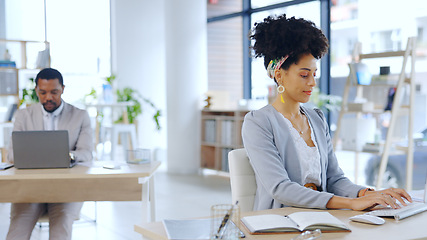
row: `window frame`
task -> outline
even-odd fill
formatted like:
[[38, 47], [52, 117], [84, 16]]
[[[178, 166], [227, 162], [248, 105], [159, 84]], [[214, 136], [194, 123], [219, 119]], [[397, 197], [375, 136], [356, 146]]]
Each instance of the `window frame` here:
[[[225, 20], [237, 17], [242, 17], [243, 49], [243, 99], [251, 99], [252, 95], [251, 63], [252, 61], [249, 50], [251, 43], [248, 37], [251, 29], [251, 15], [255, 13], [280, 8], [316, 1], [320, 1], [320, 27], [327, 38], [330, 39], [330, 14], [331, 4], [330, 0], [295, 0], [257, 8], [251, 8], [251, 0], [242, 0], [242, 11], [228, 14], [207, 18], [207, 24], [213, 22]], [[320, 68], [322, 73], [318, 83], [319, 85], [320, 92], [327, 94], [330, 94], [330, 57], [330, 48], [327, 54], [322, 59]]]

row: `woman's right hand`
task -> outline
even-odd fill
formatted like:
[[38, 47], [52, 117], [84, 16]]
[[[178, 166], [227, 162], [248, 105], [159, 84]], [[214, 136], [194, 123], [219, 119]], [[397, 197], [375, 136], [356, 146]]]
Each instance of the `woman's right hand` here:
[[370, 192], [363, 197], [355, 198], [351, 200], [351, 210], [368, 210], [378, 205], [389, 206], [395, 209], [400, 208], [396, 201], [396, 200], [403, 204], [401, 205], [406, 205], [404, 199], [412, 203], [412, 200], [405, 190], [401, 189], [395, 189], [391, 188], [386, 190], [378, 191], [374, 191]]

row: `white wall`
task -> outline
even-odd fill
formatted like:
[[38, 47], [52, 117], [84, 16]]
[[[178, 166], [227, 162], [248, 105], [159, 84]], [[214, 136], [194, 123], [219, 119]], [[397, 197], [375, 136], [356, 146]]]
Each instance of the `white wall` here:
[[206, 12], [206, 1], [194, 0], [183, 0], [177, 1], [171, 0], [167, 0], [166, 9], [166, 40], [167, 97], [168, 125], [168, 170], [172, 172], [185, 173], [195, 172], [199, 169], [200, 155], [200, 120], [199, 101], [207, 85], [207, 35]]
[[198, 171], [200, 155], [200, 117], [199, 100], [207, 85], [206, 12], [206, 1], [194, 0], [160, 0], [156, 1], [142, 0], [111, 0], [112, 70], [118, 77], [118, 87], [132, 86], [154, 102], [162, 111], [162, 131], [159, 133], [154, 130], [154, 124], [151, 118], [151, 114], [144, 113], [139, 122], [140, 129], [139, 133], [140, 147], [167, 149], [167, 163], [169, 171], [179, 173], [193, 173]]
[[138, 138], [140, 147], [153, 149], [157, 148], [166, 149], [166, 106], [165, 73], [164, 69], [165, 57], [164, 14], [164, 1], [132, 0], [111, 0], [111, 37], [112, 59], [112, 72], [117, 75], [116, 83], [118, 88], [131, 87], [137, 90], [143, 96], [151, 100], [157, 107], [161, 109], [163, 115], [161, 124], [163, 128], [160, 132], [156, 131], [154, 121], [152, 120], [153, 110], [147, 105], [143, 103], [143, 113], [138, 119]]
[[[6, 21], [5, 14], [5, 0], [0, 0], [0, 38], [4, 38], [3, 39], [7, 36], [5, 34], [6, 32], [6, 28], [5, 19]], [[4, 43], [0, 43], [0, 59], [3, 59], [3, 55], [5, 51], [6, 48], [3, 46], [5, 45]]]

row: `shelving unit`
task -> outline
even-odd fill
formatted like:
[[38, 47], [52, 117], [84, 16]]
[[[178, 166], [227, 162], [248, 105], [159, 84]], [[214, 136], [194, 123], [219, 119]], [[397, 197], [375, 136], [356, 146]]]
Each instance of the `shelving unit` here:
[[225, 111], [217, 110], [202, 110], [201, 113], [201, 168], [204, 168], [221, 171], [228, 172], [228, 152], [234, 149], [243, 147], [241, 136], [241, 128], [244, 116], [249, 111], [242, 111], [238, 110], [234, 111], [224, 110]]
[[[413, 162], [413, 153], [414, 149], [413, 134], [415, 86], [414, 80], [415, 66], [415, 52], [416, 38], [408, 38], [407, 47], [405, 51], [386, 52], [381, 53], [361, 54], [361, 45], [357, 44], [353, 52], [353, 56], [352, 63], [349, 64], [350, 72], [345, 86], [342, 105], [337, 124], [337, 128], [334, 135], [333, 144], [335, 149], [341, 131], [343, 118], [345, 114], [351, 113], [356, 114], [356, 118], [360, 119], [362, 114], [369, 113], [373, 115], [384, 113], [384, 109], [375, 109], [372, 111], [349, 111], [349, 92], [351, 87], [356, 87], [356, 97], [363, 97], [363, 88], [368, 87], [372, 87], [372, 85], [361, 85], [357, 84], [357, 76], [355, 64], [360, 62], [365, 59], [399, 57], [403, 57], [401, 71], [397, 79], [397, 84], [391, 85], [386, 83], [374, 86], [395, 87], [394, 99], [390, 113], [391, 114], [389, 127], [388, 127], [385, 141], [382, 150], [378, 153], [382, 155], [376, 185], [377, 188], [381, 188], [383, 178], [388, 162], [389, 155], [392, 155], [394, 150], [404, 151], [407, 155], [406, 164], [406, 190], [412, 190]], [[394, 134], [398, 127], [396, 124], [399, 116], [408, 116], [408, 125], [406, 141], [407, 141], [407, 147], [396, 147], [395, 143], [399, 140], [394, 138]], [[358, 153], [361, 151], [355, 151], [356, 156], [355, 167], [355, 179], [357, 183], [358, 161]], [[410, 70], [407, 74], [407, 69], [409, 58], [411, 58], [410, 66]]]
[[[15, 67], [0, 67], [0, 85], [2, 88], [0, 91], [0, 96], [14, 96], [17, 98], [17, 102], [19, 102], [19, 75], [21, 70], [29, 70], [35, 68], [28, 68], [28, 59], [27, 54], [28, 44], [44, 44], [44, 50], [50, 50], [50, 43], [46, 41], [36, 41], [18, 40], [0, 39], [0, 43], [15, 43], [20, 45], [20, 64]], [[50, 54], [47, 57], [48, 62], [47, 66], [50, 66]], [[5, 72], [7, 74], [1, 74]]]
[[[15, 102], [19, 108], [20, 96], [20, 87], [19, 81], [21, 72], [27, 70], [39, 70], [36, 68], [28, 67], [28, 44], [44, 44], [44, 51], [46, 51], [44, 55], [45, 59], [44, 59], [47, 63], [45, 67], [50, 66], [50, 56], [49, 51], [50, 47], [50, 43], [45, 41], [36, 41], [18, 40], [0, 39], [0, 43], [6, 44], [10, 43], [19, 45], [19, 62], [16, 66], [0, 67], [0, 97], [5, 97], [12, 96], [15, 98]], [[3, 133], [0, 137], [3, 139], [5, 139], [0, 146], [1, 156], [0, 161], [5, 161], [5, 157], [7, 154], [7, 150], [6, 148], [8, 144], [5, 140], [9, 138], [4, 138], [3, 134], [9, 131], [0, 131]]]

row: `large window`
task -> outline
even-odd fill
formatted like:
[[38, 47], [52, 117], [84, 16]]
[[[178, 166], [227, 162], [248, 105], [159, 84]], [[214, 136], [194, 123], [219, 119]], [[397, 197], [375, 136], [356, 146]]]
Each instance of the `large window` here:
[[[92, 87], [96, 88], [100, 87], [104, 77], [110, 75], [110, 13], [108, 0], [93, 0], [89, 1], [81, 0], [5, 0], [3, 7], [5, 14], [4, 19], [4, 33], [0, 38], [19, 40], [50, 41], [51, 66], [58, 69], [64, 76], [64, 82], [66, 86], [63, 97], [65, 101], [77, 104], [83, 99], [84, 95], [89, 93]], [[12, 44], [0, 47], [9, 49], [13, 59], [20, 65], [20, 49]], [[28, 50], [28, 68], [34, 68], [37, 55], [37, 51]], [[34, 77], [38, 70], [25, 73], [20, 80], [21, 86], [25, 86], [29, 78]]]
[[[404, 3], [389, 4], [389, 2], [384, 0], [373, 1], [367, 0], [338, 0], [332, 1], [333, 5], [331, 9], [331, 82], [330, 94], [342, 96], [346, 77], [348, 76], [349, 70], [348, 63], [352, 62], [352, 53], [356, 43], [360, 43], [362, 53], [369, 53], [405, 50], [407, 45], [408, 37], [417, 37], [417, 54], [415, 66], [416, 75], [415, 79], [417, 87], [416, 97], [416, 113], [414, 131], [418, 131], [424, 129], [427, 125], [427, 103], [426, 99], [427, 91], [427, 53], [427, 40], [426, 36], [427, 22], [427, 3], [423, 0], [411, 0]], [[381, 66], [389, 66], [391, 74], [396, 74], [401, 72], [402, 59], [394, 58], [385, 58], [383, 59], [365, 60], [371, 74], [378, 75]], [[335, 130], [336, 113], [331, 122], [331, 129]], [[351, 92], [350, 98], [354, 97], [354, 92]], [[365, 94], [370, 94], [368, 90]]]
[[[252, 14], [251, 21], [251, 26], [254, 26], [255, 23], [261, 21], [268, 16], [273, 16], [280, 15], [286, 13], [288, 17], [294, 16], [297, 18], [304, 18], [308, 20], [313, 21], [319, 28], [320, 24], [320, 3], [317, 1], [310, 2], [287, 7], [277, 8]], [[265, 99], [267, 102], [268, 90], [274, 88], [275, 90], [275, 85], [274, 81], [267, 76], [266, 70], [264, 66], [264, 62], [263, 58], [253, 58], [251, 68], [251, 83], [252, 88], [251, 95], [253, 99]], [[316, 76], [320, 76], [321, 72], [319, 70]], [[320, 66], [317, 67], [320, 69]]]
[[235, 107], [240, 98], [255, 99], [267, 102], [268, 90], [274, 83], [271, 79], [267, 77], [265, 68], [263, 64], [263, 59], [250, 58], [252, 54], [249, 47], [251, 45], [248, 37], [255, 22], [261, 21], [268, 16], [276, 16], [285, 13], [289, 16], [301, 17], [312, 21], [320, 28], [320, 17], [321, 9], [319, 0], [270, 0], [266, 1], [252, 0], [241, 0], [239, 1], [227, 0], [221, 1], [208, 1], [208, 90], [228, 93], [228, 106]]
[[208, 74], [209, 78], [208, 87], [209, 91], [227, 92], [232, 93], [228, 95], [228, 101], [232, 102], [236, 102], [243, 97], [243, 57], [242, 50], [243, 46], [242, 41], [242, 17], [238, 17], [214, 22], [208, 25], [208, 41], [209, 63]]

